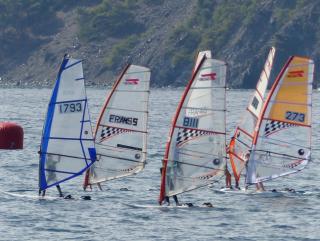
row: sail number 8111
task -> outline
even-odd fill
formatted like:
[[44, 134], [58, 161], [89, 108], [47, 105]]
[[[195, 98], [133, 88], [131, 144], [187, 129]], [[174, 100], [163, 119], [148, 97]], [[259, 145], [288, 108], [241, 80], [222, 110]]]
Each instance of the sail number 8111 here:
[[71, 102], [69, 103], [65, 103], [59, 104], [59, 109], [60, 113], [67, 113], [82, 112], [82, 103], [80, 102]]
[[305, 114], [303, 113], [288, 111], [285, 113], [285, 117], [287, 120], [301, 122], [303, 123], [305, 120]]

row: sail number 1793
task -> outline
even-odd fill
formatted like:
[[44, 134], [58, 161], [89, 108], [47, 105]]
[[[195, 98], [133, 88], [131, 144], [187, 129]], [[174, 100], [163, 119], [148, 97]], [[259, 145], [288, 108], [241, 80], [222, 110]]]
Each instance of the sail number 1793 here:
[[82, 103], [80, 102], [71, 102], [69, 103], [63, 103], [59, 104], [59, 109], [60, 113], [67, 113], [82, 112]]

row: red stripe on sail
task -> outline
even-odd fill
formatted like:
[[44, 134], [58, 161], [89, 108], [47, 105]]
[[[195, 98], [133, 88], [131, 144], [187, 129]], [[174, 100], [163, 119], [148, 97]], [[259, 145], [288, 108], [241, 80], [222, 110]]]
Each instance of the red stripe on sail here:
[[215, 80], [216, 78], [216, 73], [212, 72], [214, 73], [202, 74], [200, 80]]
[[139, 79], [135, 78], [137, 79], [126, 79], [125, 82], [126, 85], [137, 85], [139, 83]]
[[304, 71], [303, 70], [300, 70], [296, 71], [292, 71], [288, 72], [287, 78], [288, 76], [288, 78], [303, 77], [304, 75]]

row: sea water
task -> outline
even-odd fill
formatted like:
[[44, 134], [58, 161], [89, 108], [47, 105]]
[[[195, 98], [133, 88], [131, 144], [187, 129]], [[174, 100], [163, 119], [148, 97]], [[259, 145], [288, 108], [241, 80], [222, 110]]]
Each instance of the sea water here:
[[[92, 192], [84, 193], [82, 186], [83, 176], [62, 184], [63, 191], [76, 197], [83, 195], [91, 195], [92, 201], [76, 200], [40, 200], [28, 197], [12, 196], [0, 192], [0, 240], [167, 240], [320, 240], [320, 166], [319, 138], [320, 132], [320, 112], [319, 105], [320, 93], [315, 92], [313, 98], [313, 143], [312, 162], [300, 173], [265, 184], [266, 188], [282, 190], [287, 186], [303, 193], [289, 194], [284, 193], [274, 194], [240, 195], [217, 192], [223, 183], [199, 189], [179, 196], [180, 202], [191, 202], [195, 205], [200, 205], [204, 202], [211, 202], [215, 208], [156, 208], [159, 191], [160, 177], [159, 169], [163, 156], [171, 121], [183, 90], [179, 89], [152, 89], [150, 99], [150, 109], [148, 147], [148, 162], [144, 171], [132, 177], [112, 181], [103, 184], [103, 191], [94, 188]], [[0, 190], [18, 194], [37, 195], [38, 181], [38, 153], [42, 129], [51, 90], [47, 89], [0, 89], [0, 121], [9, 121], [19, 123], [24, 129], [24, 149], [17, 151], [0, 150]], [[246, 107], [251, 91], [230, 90], [227, 94], [227, 131], [230, 138]], [[101, 89], [88, 89], [88, 93], [90, 111], [94, 126], [108, 91]], [[48, 195], [57, 196], [56, 188], [47, 190]]]

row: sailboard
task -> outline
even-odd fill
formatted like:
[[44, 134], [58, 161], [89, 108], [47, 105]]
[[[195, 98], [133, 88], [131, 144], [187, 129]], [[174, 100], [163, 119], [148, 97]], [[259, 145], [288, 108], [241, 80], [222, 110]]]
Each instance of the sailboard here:
[[9, 197], [19, 198], [23, 199], [27, 199], [42, 200], [56, 200], [61, 199], [64, 197], [52, 196], [43, 196], [28, 194], [14, 193], [16, 192], [2, 191], [0, 189], [0, 193]]
[[311, 152], [312, 117], [311, 113], [312, 103], [312, 85], [314, 73], [314, 63], [311, 59], [293, 56], [288, 60], [275, 81], [270, 91], [263, 108], [255, 132], [252, 149], [247, 166], [246, 184], [248, 185], [271, 180], [283, 176], [295, 173], [304, 169], [310, 160]]
[[245, 162], [249, 159], [251, 147], [253, 141], [255, 128], [257, 124], [259, 116], [260, 116], [270, 75], [272, 67], [275, 54], [275, 49], [273, 46], [270, 50], [259, 79], [257, 83], [256, 88], [250, 100], [240, 124], [236, 128], [235, 132], [230, 142], [229, 147], [229, 159], [236, 184], [238, 187], [241, 175], [245, 175]]
[[48, 107], [43, 130], [40, 150], [39, 171], [39, 190], [43, 191], [50, 187], [55, 186], [63, 182], [81, 175], [85, 171], [93, 164], [96, 158], [93, 136], [89, 112], [82, 66], [82, 61], [65, 56], [62, 62], [54, 88], [51, 97]]
[[225, 62], [203, 56], [199, 64], [185, 90], [176, 111], [172, 124], [163, 161], [159, 201], [160, 205], [165, 198], [204, 186], [216, 181], [223, 176], [226, 163], [226, 127], [225, 123], [226, 119], [225, 112], [226, 114], [226, 71], [227, 67]]
[[85, 177], [84, 188], [91, 184], [95, 184], [110, 180], [135, 174], [143, 170], [146, 162], [147, 136], [148, 105], [150, 78], [150, 69], [145, 67], [134, 65], [127, 65], [114, 85], [101, 111], [97, 124], [95, 134], [95, 144], [97, 152], [97, 160], [87, 172]]
[[192, 208], [188, 206], [187, 205], [183, 205], [179, 206], [173, 205], [168, 206], [162, 205], [151, 205], [135, 204], [131, 204], [127, 203], [129, 204], [123, 204], [126, 206], [131, 208], [135, 208], [152, 209], [179, 209]]

